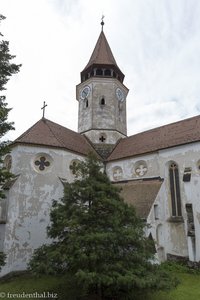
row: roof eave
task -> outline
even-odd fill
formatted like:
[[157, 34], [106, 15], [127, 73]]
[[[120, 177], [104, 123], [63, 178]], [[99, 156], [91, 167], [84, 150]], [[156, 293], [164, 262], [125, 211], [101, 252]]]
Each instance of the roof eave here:
[[[83, 156], [87, 156], [88, 155], [90, 151], [89, 150], [87, 154], [87, 152], [83, 152], [75, 150], [62, 146], [58, 147], [58, 146], [51, 145], [38, 143], [28, 142], [14, 141], [16, 142], [14, 142], [9, 146], [12, 148], [16, 146], [21, 145], [35, 147], [40, 147], [56, 149], [62, 150], [69, 151], [72, 153], [75, 153]], [[92, 151], [94, 149], [90, 148], [92, 149], [88, 149]]]

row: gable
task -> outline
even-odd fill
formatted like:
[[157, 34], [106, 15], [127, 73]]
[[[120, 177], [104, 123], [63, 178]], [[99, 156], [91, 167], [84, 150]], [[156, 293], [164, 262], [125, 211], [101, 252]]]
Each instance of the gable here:
[[163, 181], [160, 179], [150, 179], [146, 180], [137, 180], [131, 181], [114, 183], [119, 187], [122, 188], [121, 195], [126, 203], [130, 204], [134, 206], [139, 217], [144, 218], [142, 219], [147, 219], [153, 204], [157, 196]]
[[84, 136], [71, 130], [49, 120], [42, 118], [24, 133], [14, 141], [12, 145], [18, 144], [35, 145], [53, 147], [69, 150], [76, 153], [86, 155], [90, 152], [94, 152], [94, 148], [92, 146]]

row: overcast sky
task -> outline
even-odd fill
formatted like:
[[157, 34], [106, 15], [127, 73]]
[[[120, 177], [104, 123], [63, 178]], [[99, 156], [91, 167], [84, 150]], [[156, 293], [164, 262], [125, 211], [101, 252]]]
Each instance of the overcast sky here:
[[16, 130], [9, 134], [9, 138], [13, 140], [25, 131], [41, 118], [43, 101], [47, 102], [45, 117], [73, 130], [77, 131], [78, 104], [76, 100], [75, 88], [80, 82], [80, 73], [87, 63], [96, 44], [101, 28], [100, 24], [102, 14], [105, 14], [105, 22], [104, 31], [118, 65], [125, 75], [124, 83], [129, 89], [127, 100], [128, 135], [197, 115], [200, 110], [200, 0], [195, 0], [0, 0], [0, 13], [7, 17], [1, 24], [0, 31], [4, 34], [4, 39], [9, 41], [11, 54], [16, 55], [15, 62], [23, 64], [19, 74], [13, 76], [7, 85], [7, 102], [13, 109], [9, 116], [10, 121], [14, 121]]

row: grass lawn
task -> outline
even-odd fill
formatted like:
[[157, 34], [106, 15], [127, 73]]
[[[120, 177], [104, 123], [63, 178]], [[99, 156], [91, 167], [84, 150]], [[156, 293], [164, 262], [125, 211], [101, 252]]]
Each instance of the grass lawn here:
[[[20, 299], [28, 300], [39, 299], [48, 299], [47, 296], [48, 296], [48, 292], [50, 293], [49, 296], [50, 295], [49, 299], [56, 299], [52, 293], [58, 288], [60, 284], [64, 283], [64, 278], [49, 276], [43, 276], [39, 278], [36, 278], [30, 275], [26, 274], [27, 275], [20, 275], [4, 281], [0, 281], [0, 300], [9, 299], [15, 299], [13, 300]], [[31, 296], [32, 295], [27, 295], [27, 296], [24, 294], [34, 294]], [[18, 295], [13, 295], [15, 294], [20, 294]]]
[[147, 299], [145, 300], [196, 300], [200, 299], [200, 274], [196, 274], [185, 272], [176, 272], [178, 273], [173, 272], [174, 275], [175, 273], [177, 277], [180, 281], [180, 283], [177, 287], [177, 288], [169, 292], [158, 292], [152, 295]]
[[[23, 299], [27, 300], [40, 299], [47, 299], [47, 293], [51, 293], [49, 299], [56, 299], [55, 293], [58, 293], [59, 297], [59, 285], [65, 285], [65, 278], [63, 277], [43, 276], [39, 278], [32, 277], [32, 276], [27, 274], [14, 277], [5, 281], [0, 281], [0, 300], [9, 299]], [[179, 279], [180, 283], [177, 288], [169, 292], [158, 292], [153, 294], [148, 297], [145, 297], [145, 300], [196, 300], [200, 299], [200, 273], [188, 273], [188, 271], [182, 270], [173, 270], [172, 273], [176, 275]], [[66, 298], [61, 300], [72, 300]], [[39, 293], [37, 295], [32, 293]], [[45, 292], [46, 294], [41, 294]], [[25, 294], [30, 294], [26, 296]], [[31, 298], [31, 293], [33, 295]]]

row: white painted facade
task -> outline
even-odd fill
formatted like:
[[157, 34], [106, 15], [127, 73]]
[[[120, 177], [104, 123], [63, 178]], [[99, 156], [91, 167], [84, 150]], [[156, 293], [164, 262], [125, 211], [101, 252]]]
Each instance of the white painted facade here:
[[[78, 132], [84, 134], [95, 144], [102, 143], [99, 139], [102, 135], [104, 137], [107, 144], [114, 144], [121, 138], [125, 137], [127, 134], [126, 109], [126, 98], [128, 93], [128, 89], [120, 82], [115, 78], [100, 78], [91, 78], [77, 85], [76, 90], [76, 98], [79, 102]], [[119, 101], [116, 96], [117, 89], [120, 89], [123, 93], [124, 96], [123, 101]], [[87, 95], [83, 93], [86, 88]]]
[[[59, 200], [63, 195], [63, 187], [62, 180], [73, 181], [74, 177], [70, 168], [70, 164], [75, 160], [83, 160], [82, 156], [67, 151], [51, 148], [32, 146], [22, 146], [20, 145], [13, 148], [11, 155], [12, 157], [12, 165], [11, 172], [16, 175], [19, 175], [14, 183], [7, 193], [7, 208], [6, 219], [4, 223], [0, 225], [0, 250], [5, 252], [7, 256], [7, 265], [2, 269], [1, 276], [12, 271], [24, 270], [34, 250], [43, 244], [51, 242], [47, 237], [46, 230], [49, 223], [49, 215], [52, 203], [52, 200]], [[51, 165], [44, 170], [40, 171], [34, 162], [42, 155], [46, 157]]]
[[[200, 175], [200, 171], [199, 167], [200, 157], [200, 143], [198, 142], [162, 150], [152, 154], [139, 156], [132, 158], [121, 159], [120, 161], [115, 161], [107, 163], [107, 172], [111, 180], [116, 181], [133, 180], [157, 177], [160, 177], [164, 179], [163, 183], [157, 196], [147, 219], [147, 223], [151, 225], [150, 231], [155, 241], [158, 254], [161, 260], [165, 260], [168, 254], [185, 257], [187, 257], [192, 261], [200, 261]], [[171, 162], [175, 162], [178, 166], [181, 197], [181, 202], [182, 220], [172, 216], [171, 207], [171, 200], [169, 176], [169, 166]], [[194, 236], [188, 236], [188, 218], [186, 208], [186, 204], [192, 204], [195, 232]], [[183, 177], [185, 168], [191, 168], [191, 179], [188, 183], [183, 181]], [[139, 176], [137, 172], [139, 164], [141, 166]], [[118, 178], [116, 176], [116, 169], [120, 170]]]

